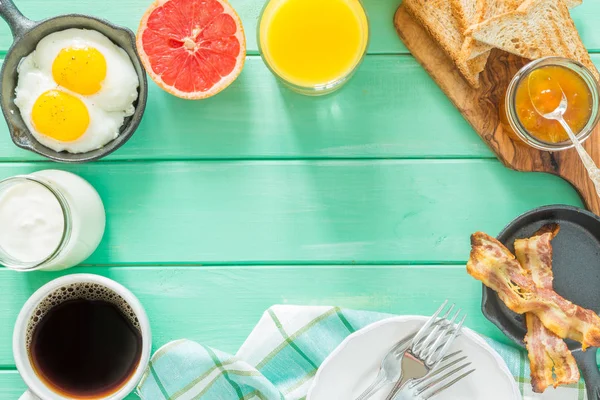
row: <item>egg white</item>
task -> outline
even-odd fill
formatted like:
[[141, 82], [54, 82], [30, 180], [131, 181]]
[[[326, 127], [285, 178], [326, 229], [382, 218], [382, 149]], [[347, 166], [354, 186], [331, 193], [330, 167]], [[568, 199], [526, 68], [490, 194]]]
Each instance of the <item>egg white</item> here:
[[[31, 57], [27, 57], [21, 63], [18, 69], [19, 75], [19, 81], [16, 90], [15, 102], [21, 113], [22, 118], [32, 134], [43, 145], [56, 151], [66, 151], [72, 153], [83, 153], [97, 149], [118, 137], [120, 128], [126, 115], [126, 111], [106, 111], [94, 104], [91, 99], [67, 90], [63, 88], [59, 88], [52, 78], [35, 67]], [[34, 104], [40, 95], [52, 89], [59, 89], [81, 99], [87, 107], [90, 118], [90, 123], [85, 133], [75, 141], [67, 142], [60, 141], [42, 134], [35, 129], [32, 119], [32, 112]]]
[[103, 54], [107, 65], [107, 74], [100, 91], [92, 95], [87, 96], [95, 104], [107, 111], [118, 111], [125, 110], [128, 115], [132, 115], [134, 111], [133, 102], [137, 99], [139, 82], [137, 74], [129, 57], [125, 51], [116, 45], [101, 33], [93, 30], [77, 29], [73, 28], [53, 33], [47, 36], [40, 41], [32, 54], [34, 63], [38, 69], [52, 77], [52, 66], [55, 59], [62, 49], [73, 47], [78, 48], [93, 47]]
[[[133, 114], [135, 109], [133, 104], [138, 96], [139, 81], [132, 63], [126, 52], [96, 30], [68, 29], [45, 36], [38, 44], [36, 50], [21, 60], [18, 70], [18, 79], [15, 102], [27, 126], [37, 140], [44, 145], [56, 151], [66, 151], [72, 153], [84, 153], [100, 148], [116, 138], [125, 118]], [[86, 131], [79, 139], [69, 142], [58, 141], [35, 130], [31, 116], [34, 103], [41, 94], [52, 89], [62, 90], [81, 99], [87, 107], [90, 117], [90, 123]], [[56, 57], [62, 49], [72, 47], [80, 48], [85, 46], [94, 47], [104, 55], [107, 66], [107, 74], [99, 92], [86, 96], [75, 93], [58, 85], [53, 79], [52, 66]]]

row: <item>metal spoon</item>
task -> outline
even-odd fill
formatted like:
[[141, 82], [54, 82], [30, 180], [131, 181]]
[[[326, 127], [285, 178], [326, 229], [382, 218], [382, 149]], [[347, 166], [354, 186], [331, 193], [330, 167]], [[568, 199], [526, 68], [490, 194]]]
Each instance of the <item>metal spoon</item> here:
[[[568, 107], [568, 100], [560, 84], [542, 69], [538, 69], [531, 72], [528, 78], [528, 86], [530, 98], [535, 109], [541, 116], [547, 119], [558, 121], [564, 129], [572, 142], [580, 157], [595, 187], [597, 195], [600, 197], [600, 170], [596, 165], [594, 161], [584, 148], [581, 143], [564, 118], [564, 115]], [[544, 95], [547, 100], [549, 98], [557, 104], [555, 108], [538, 101], [540, 97], [532, 95], [534, 93], [540, 93]], [[536, 90], [532, 90], [536, 85], [540, 85], [543, 82], [544, 91]]]

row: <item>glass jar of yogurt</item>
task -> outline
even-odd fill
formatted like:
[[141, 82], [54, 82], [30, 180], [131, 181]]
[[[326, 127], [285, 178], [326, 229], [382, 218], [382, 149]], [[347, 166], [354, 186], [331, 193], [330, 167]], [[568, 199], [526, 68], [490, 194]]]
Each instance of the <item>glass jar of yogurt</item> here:
[[78, 176], [68, 172], [56, 170], [44, 170], [27, 175], [17, 176], [0, 181], [0, 264], [19, 271], [46, 270], [50, 271], [66, 269], [79, 264], [93, 253], [101, 241], [105, 227], [105, 210], [100, 197], [94, 188], [86, 181]]

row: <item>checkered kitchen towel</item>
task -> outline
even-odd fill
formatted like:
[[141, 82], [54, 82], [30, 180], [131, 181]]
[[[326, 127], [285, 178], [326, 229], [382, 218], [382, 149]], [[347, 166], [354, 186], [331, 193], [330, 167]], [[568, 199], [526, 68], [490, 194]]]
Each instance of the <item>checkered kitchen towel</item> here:
[[[272, 306], [267, 310], [238, 353], [233, 356], [188, 340], [180, 340], [168, 343], [156, 352], [152, 358], [149, 368], [138, 387], [138, 393], [143, 400], [189, 400], [194, 399], [217, 400], [293, 400], [304, 399], [320, 364], [350, 334], [372, 323], [393, 316], [388, 314], [341, 309], [336, 307], [286, 306]], [[529, 381], [529, 371], [526, 353], [488, 339], [488, 343], [503, 357], [518, 383], [524, 399], [563, 400], [580, 400], [586, 398], [583, 382], [571, 387], [564, 387], [554, 390], [550, 388], [542, 395], [532, 393]]]

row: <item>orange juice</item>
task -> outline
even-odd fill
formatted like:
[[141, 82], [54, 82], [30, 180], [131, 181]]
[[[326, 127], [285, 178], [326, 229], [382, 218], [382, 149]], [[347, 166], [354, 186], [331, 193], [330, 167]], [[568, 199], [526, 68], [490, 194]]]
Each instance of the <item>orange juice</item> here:
[[366, 14], [359, 0], [270, 0], [263, 12], [259, 26], [259, 43], [263, 58], [272, 71], [282, 80], [298, 88], [328, 89], [351, 75], [362, 59], [367, 47], [369, 31]]

